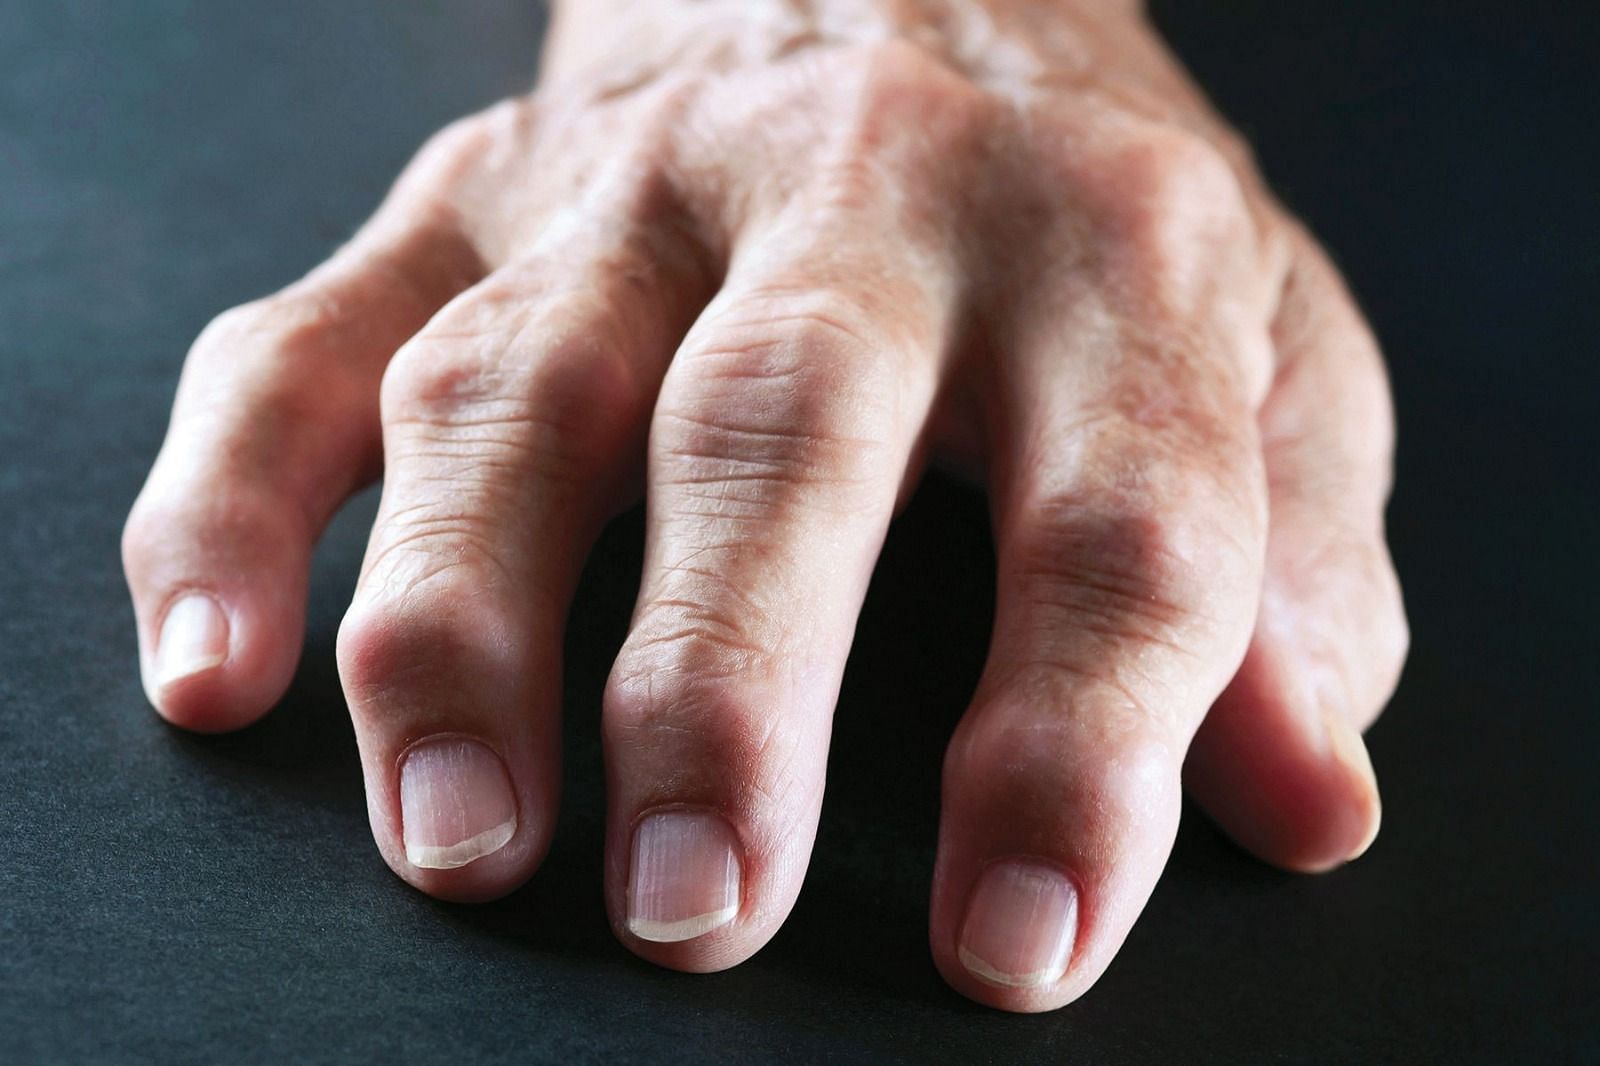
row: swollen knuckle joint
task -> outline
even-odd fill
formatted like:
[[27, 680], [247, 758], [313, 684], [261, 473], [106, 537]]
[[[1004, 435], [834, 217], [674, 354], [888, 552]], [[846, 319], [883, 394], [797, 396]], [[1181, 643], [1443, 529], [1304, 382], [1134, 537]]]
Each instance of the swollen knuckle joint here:
[[1093, 221], [1101, 234], [1132, 258], [1132, 265], [1143, 273], [1193, 269], [1195, 260], [1214, 255], [1219, 244], [1240, 242], [1249, 236], [1252, 225], [1243, 186], [1236, 170], [1223, 151], [1198, 134], [1172, 126], [1149, 124], [1147, 129], [1121, 136], [1073, 161], [1073, 183], [1091, 204]]
[[237, 368], [251, 363], [251, 369], [266, 372], [292, 372], [311, 369], [309, 365], [323, 361], [322, 343], [337, 319], [337, 307], [312, 292], [292, 289], [223, 311], [202, 330], [191, 349], [190, 361]]
[[[641, 612], [617, 661], [616, 676], [625, 679], [727, 679], [765, 672], [771, 660], [770, 649], [776, 638], [765, 621], [766, 613], [747, 601], [732, 605], [717, 604], [714, 596], [696, 595], [684, 589], [655, 599]], [[711, 579], [696, 573], [693, 580], [702, 584]], [[727, 583], [717, 578], [715, 583], [726, 590]]]
[[1014, 545], [1017, 575], [1033, 598], [1053, 603], [1070, 612], [1099, 615], [1109, 624], [1138, 628], [1142, 622], [1167, 628], [1181, 623], [1201, 599], [1187, 540], [1172, 522], [1156, 514], [1093, 514], [1073, 501], [1049, 501], [1037, 508], [1032, 526]]
[[1127, 501], [1095, 504], [1074, 497], [1045, 500], [1034, 507], [1029, 524], [1011, 546], [1014, 592], [1035, 610], [1059, 617], [1056, 623], [1080, 634], [1096, 634], [1109, 642], [1165, 646], [1188, 656], [1198, 655], [1221, 635], [1235, 637], [1247, 614], [1239, 609], [1240, 590], [1258, 587], [1261, 560], [1244, 544], [1228, 537], [1203, 507], [1176, 500], [1166, 507]]
[[502, 613], [485, 605], [481, 590], [472, 580], [457, 576], [403, 592], [393, 589], [361, 597], [345, 616], [337, 637], [336, 656], [344, 686], [357, 699], [377, 696], [394, 687], [438, 677], [476, 676], [512, 679], [521, 667], [522, 649], [510, 638]]
[[413, 437], [425, 451], [437, 445], [464, 446], [475, 456], [492, 461], [509, 454], [530, 473], [542, 472], [560, 479], [591, 474], [597, 464], [608, 462], [624, 437], [637, 401], [638, 387], [623, 360], [590, 338], [573, 338], [541, 351], [517, 352], [515, 339], [492, 335], [418, 338], [397, 356], [382, 385], [383, 420], [393, 436]]
[[755, 475], [793, 484], [870, 484], [880, 481], [892, 452], [897, 384], [889, 358], [864, 340], [863, 328], [848, 313], [810, 305], [802, 309], [765, 309], [756, 316], [721, 322], [702, 338], [683, 364], [689, 380], [681, 398], [664, 404], [657, 416], [658, 449], [666, 461], [668, 480], [688, 482], [731, 476]]
[[703, 775], [714, 788], [753, 792], [772, 797], [794, 786], [787, 781], [795, 750], [801, 742], [798, 724], [770, 711], [769, 701], [751, 687], [693, 672], [637, 672], [638, 660], [619, 659], [607, 687], [603, 720], [608, 747], [674, 753], [687, 779]]

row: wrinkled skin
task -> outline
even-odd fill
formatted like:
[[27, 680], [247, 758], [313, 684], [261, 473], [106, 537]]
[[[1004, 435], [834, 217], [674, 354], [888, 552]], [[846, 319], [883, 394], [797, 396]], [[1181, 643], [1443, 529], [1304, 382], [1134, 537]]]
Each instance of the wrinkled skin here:
[[[1379, 352], [1324, 254], [1269, 196], [1241, 142], [1219, 122], [1132, 6], [1011, 0], [617, 3], [558, 10], [539, 90], [454, 124], [424, 147], [370, 223], [326, 263], [280, 293], [224, 313], [200, 335], [185, 366], [168, 439], [129, 521], [124, 547], [149, 697], [171, 723], [203, 732], [243, 727], [283, 695], [300, 653], [311, 548], [340, 502], [381, 473], [383, 500], [337, 654], [361, 750], [373, 835], [394, 872], [426, 893], [455, 901], [498, 897], [536, 873], [556, 819], [562, 624], [583, 558], [602, 523], [646, 494], [649, 538], [637, 610], [603, 698], [610, 820], [604, 893], [621, 942], [660, 965], [698, 972], [735, 965], [769, 940], [795, 901], [818, 822], [831, 715], [858, 611], [889, 521], [931, 460], [981, 479], [990, 494], [997, 551], [997, 613], [986, 671], [947, 752], [929, 928], [935, 965], [966, 996], [1009, 1010], [1049, 1010], [1077, 998], [1104, 972], [1152, 890], [1176, 833], [1182, 782], [1235, 839], [1270, 863], [1321, 871], [1362, 853], [1379, 826], [1377, 786], [1360, 735], [1392, 693], [1408, 639], [1383, 536], [1393, 425]], [[503, 764], [517, 820], [504, 846], [450, 869], [411, 862], [399, 774], [408, 746], [437, 734], [476, 738]], [[629, 922], [631, 839], [644, 813], [706, 811], [724, 821], [739, 856], [733, 917], [687, 940], [645, 940]], [[997, 979], [960, 950], [981, 873], [1018, 856], [1067, 885], [1061, 965], [1023, 980]], [[163, 646], [173, 604], [198, 593], [221, 615]]]

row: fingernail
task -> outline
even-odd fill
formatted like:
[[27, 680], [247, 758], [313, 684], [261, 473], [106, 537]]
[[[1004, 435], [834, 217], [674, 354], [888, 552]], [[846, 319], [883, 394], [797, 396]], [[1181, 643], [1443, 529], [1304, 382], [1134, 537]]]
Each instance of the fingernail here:
[[228, 655], [228, 621], [215, 599], [203, 594], [189, 594], [175, 602], [168, 610], [157, 641], [156, 658], [156, 675], [158, 687], [165, 687], [175, 682], [202, 672], [224, 662]]
[[414, 866], [433, 869], [455, 869], [499, 850], [513, 837], [518, 823], [516, 799], [506, 771], [499, 757], [481, 742], [462, 737], [448, 736], [426, 740], [412, 747], [402, 761], [400, 776], [403, 836], [408, 860]]
[[1349, 854], [1348, 861], [1358, 858], [1368, 850], [1378, 834], [1381, 823], [1381, 805], [1375, 773], [1367, 747], [1357, 730], [1337, 711], [1328, 711], [1324, 716], [1332, 753], [1337, 760], [1363, 781], [1367, 788], [1372, 810], [1366, 833]]
[[679, 942], [697, 937], [730, 922], [739, 911], [742, 871], [737, 839], [731, 827], [717, 814], [702, 811], [667, 810], [647, 815], [635, 829], [628, 895], [628, 929], [642, 939], [658, 942]]
[[1078, 896], [1068, 879], [1053, 867], [1030, 860], [1007, 860], [992, 864], [983, 872], [972, 896], [961, 933], [958, 955], [964, 966], [977, 977], [990, 983], [1012, 987], [1027, 988], [1047, 986], [1059, 980], [1065, 971], [1075, 939]]

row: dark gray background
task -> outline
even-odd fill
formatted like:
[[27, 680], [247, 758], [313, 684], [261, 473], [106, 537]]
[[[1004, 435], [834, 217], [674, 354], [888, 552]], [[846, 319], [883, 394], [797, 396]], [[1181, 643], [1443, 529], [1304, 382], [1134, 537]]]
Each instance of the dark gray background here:
[[598, 893], [602, 815], [595, 704], [637, 581], [639, 515], [620, 520], [595, 555], [570, 632], [567, 794], [558, 844], [533, 884], [500, 903], [474, 908], [436, 904], [394, 879], [370, 845], [353, 743], [331, 662], [334, 631], [360, 556], [371, 495], [342, 516], [319, 557], [305, 665], [283, 707], [237, 737], [199, 739], [165, 728], [144, 705], [117, 551], [118, 529], [159, 441], [183, 350], [210, 315], [303, 273], [352, 229], [429, 130], [529, 82], [540, 20], [533, 3], [370, 0], [0, 2], [0, 833], [0, 1059], [272, 1061], [293, 1058], [857, 1058], [1114, 1061], [1549, 1061], [1596, 1056], [1591, 980], [1600, 970], [1596, 919], [1597, 577], [1596, 394], [1596, 20], [1587, 4], [1157, 3], [1160, 19], [1223, 105], [1256, 140], [1269, 175], [1335, 249], [1387, 345], [1401, 409], [1402, 445], [1391, 531], [1415, 626], [1415, 649], [1397, 699], [1369, 738], [1386, 796], [1384, 834], [1362, 862], [1321, 879], [1292, 878], [1251, 862], [1191, 810], [1151, 906], [1103, 982], [1079, 1004], [1045, 1017], [1006, 1017], [945, 990], [928, 961], [924, 930], [941, 746], [975, 678], [987, 629], [990, 552], [980, 498], [936, 481], [897, 526], [867, 608], [841, 705], [817, 855], [792, 920], [754, 960], [720, 976], [677, 976], [636, 960], [610, 938]]

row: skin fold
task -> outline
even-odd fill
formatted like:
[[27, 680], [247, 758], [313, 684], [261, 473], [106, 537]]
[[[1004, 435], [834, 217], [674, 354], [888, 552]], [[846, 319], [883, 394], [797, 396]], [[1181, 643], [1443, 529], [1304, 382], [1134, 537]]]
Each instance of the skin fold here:
[[604, 892], [618, 938], [660, 965], [701, 972], [738, 964], [770, 939], [796, 900], [816, 830], [833, 708], [857, 615], [889, 522], [931, 461], [987, 486], [997, 549], [997, 609], [987, 667], [946, 754], [929, 930], [934, 964], [966, 996], [1011, 1011], [1053, 1010], [1083, 994], [1111, 962], [1167, 861], [1185, 785], [1229, 834], [1269, 863], [1315, 872], [1359, 856], [1379, 827], [1377, 784], [1360, 735], [1392, 693], [1408, 642], [1398, 586], [1382, 536], [1394, 430], [1384, 370], [1374, 341], [1324, 252], [1267, 192], [1244, 145], [1214, 114], [1133, 4], [1007, 0], [703, 0], [645, 4], [592, 2], [557, 6], [538, 90], [455, 123], [427, 143], [359, 234], [300, 282], [218, 317], [192, 347], [166, 441], [126, 527], [124, 552], [150, 700], [176, 726], [234, 730], [263, 715], [284, 693], [302, 647], [309, 561], [319, 533], [347, 496], [382, 475], [383, 499], [338, 647], [378, 848], [399, 877], [445, 900], [492, 899], [532, 877], [548, 847], [558, 802], [561, 641], [566, 612], [588, 547], [606, 520], [644, 496], [649, 530], [639, 603], [602, 700], [610, 814]]

